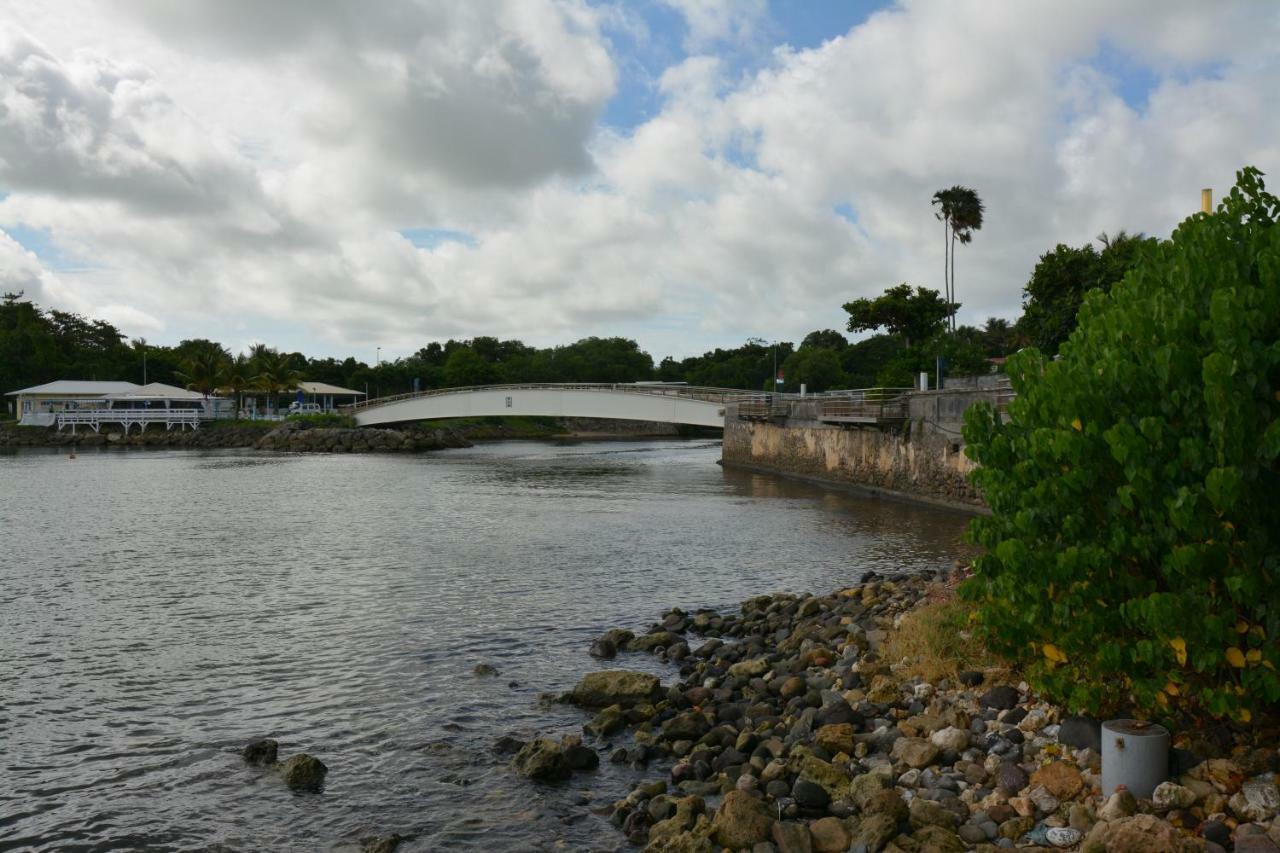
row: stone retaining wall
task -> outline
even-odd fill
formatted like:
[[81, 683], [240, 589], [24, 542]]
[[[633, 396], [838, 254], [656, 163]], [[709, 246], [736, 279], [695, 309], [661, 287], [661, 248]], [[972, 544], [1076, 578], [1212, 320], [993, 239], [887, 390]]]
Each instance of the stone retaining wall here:
[[964, 453], [964, 442], [960, 432], [965, 409], [979, 401], [994, 402], [994, 392], [967, 390], [913, 393], [909, 399], [908, 420], [897, 426], [840, 426], [821, 422], [817, 400], [792, 405], [790, 418], [769, 421], [739, 420], [736, 405], [727, 407], [722, 460], [724, 464], [796, 476], [929, 502], [978, 509], [985, 505], [966, 477], [975, 464]]

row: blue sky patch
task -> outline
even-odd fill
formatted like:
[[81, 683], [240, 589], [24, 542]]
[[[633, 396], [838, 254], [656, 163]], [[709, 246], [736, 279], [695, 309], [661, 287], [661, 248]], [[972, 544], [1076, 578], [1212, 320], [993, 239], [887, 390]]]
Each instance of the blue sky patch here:
[[45, 228], [33, 228], [20, 224], [3, 227], [3, 231], [27, 250], [33, 253], [46, 268], [58, 272], [65, 272], [87, 269], [89, 265], [77, 260], [56, 244], [49, 229]]
[[399, 230], [399, 233], [412, 243], [416, 247], [429, 250], [434, 249], [445, 243], [452, 242], [460, 243], [473, 248], [479, 244], [475, 236], [465, 232], [448, 229], [412, 228]]

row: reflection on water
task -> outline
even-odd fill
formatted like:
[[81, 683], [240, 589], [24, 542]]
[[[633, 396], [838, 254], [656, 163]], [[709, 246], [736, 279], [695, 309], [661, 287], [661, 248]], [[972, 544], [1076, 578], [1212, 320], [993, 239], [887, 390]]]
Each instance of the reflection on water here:
[[[245, 452], [86, 452], [73, 461], [58, 453], [26, 452], [0, 457], [0, 626], [0, 849], [349, 849], [361, 836], [399, 832], [413, 837], [402, 849], [552, 850], [620, 848], [622, 836], [577, 802], [586, 787], [603, 803], [619, 798], [638, 775], [609, 765], [564, 787], [536, 786], [512, 777], [488, 749], [500, 734], [568, 733], [584, 721], [572, 707], [538, 708], [537, 694], [568, 689], [582, 671], [600, 666], [585, 654], [591, 638], [612, 626], [645, 627], [665, 607], [731, 606], [752, 595], [775, 590], [828, 590], [864, 572], [949, 566], [967, 517], [719, 468], [719, 447], [704, 440], [562, 445], [509, 443], [421, 456], [291, 456]], [[279, 738], [284, 755], [305, 749], [332, 768], [323, 795], [293, 795], [265, 772], [243, 766], [237, 752], [250, 738]], [[625, 665], [670, 675], [651, 657], [633, 657]], [[499, 678], [476, 678], [470, 670], [481, 660], [498, 667]]]

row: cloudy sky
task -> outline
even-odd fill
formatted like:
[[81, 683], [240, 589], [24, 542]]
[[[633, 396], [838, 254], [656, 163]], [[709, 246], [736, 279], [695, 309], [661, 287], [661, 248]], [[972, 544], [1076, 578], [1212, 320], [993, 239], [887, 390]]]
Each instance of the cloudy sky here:
[[752, 338], [795, 339], [814, 328], [843, 327], [842, 303], [903, 281], [940, 288], [943, 234], [929, 203], [933, 191], [959, 182], [977, 188], [988, 206], [986, 225], [956, 261], [962, 323], [1018, 315], [1021, 287], [1039, 254], [1058, 242], [1082, 243], [1120, 228], [1163, 236], [1198, 205], [1200, 187], [1228, 188], [1238, 167], [1251, 163], [1280, 178], [1280, 5], [1269, 0], [1072, 0], [842, 0], [430, 0], [370, 3], [353, 0], [0, 0], [0, 290], [23, 290], [39, 303], [112, 320], [128, 334], [162, 344], [201, 335], [240, 349], [258, 341], [315, 354], [402, 356], [432, 340], [488, 334], [544, 345], [591, 335], [634, 337], [656, 357], [686, 355]]

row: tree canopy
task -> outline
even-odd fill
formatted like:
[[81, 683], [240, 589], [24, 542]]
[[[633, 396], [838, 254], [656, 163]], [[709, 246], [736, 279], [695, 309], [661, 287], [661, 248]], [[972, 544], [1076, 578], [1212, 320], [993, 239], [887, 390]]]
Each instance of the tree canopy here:
[[909, 284], [903, 283], [888, 289], [880, 296], [874, 299], [860, 298], [845, 304], [843, 308], [849, 315], [847, 329], [852, 332], [869, 331], [883, 329], [891, 334], [902, 336], [907, 346], [926, 340], [941, 331], [945, 320], [958, 306], [944, 300], [937, 291], [921, 287], [912, 288]]

